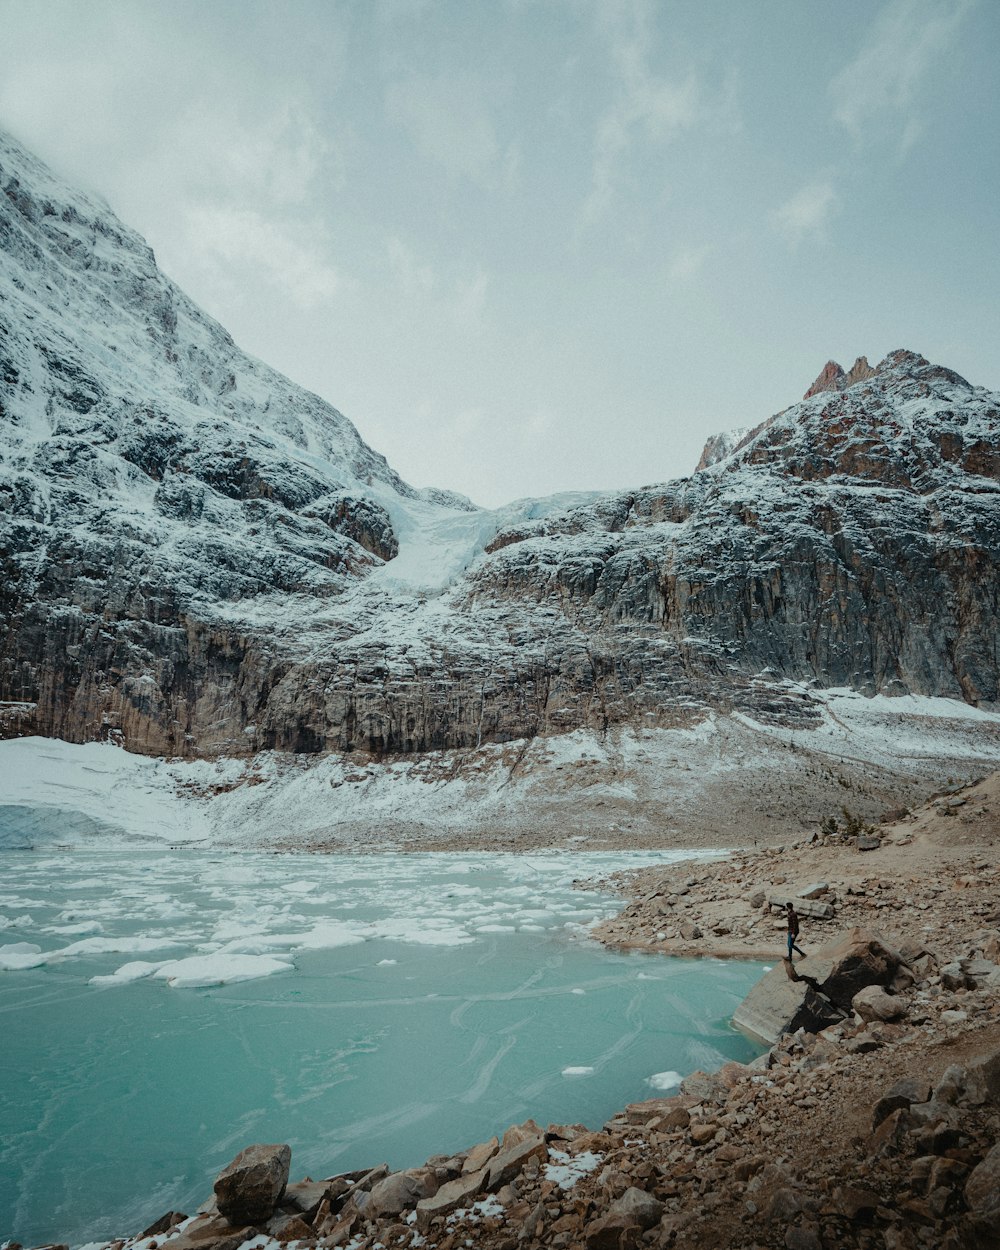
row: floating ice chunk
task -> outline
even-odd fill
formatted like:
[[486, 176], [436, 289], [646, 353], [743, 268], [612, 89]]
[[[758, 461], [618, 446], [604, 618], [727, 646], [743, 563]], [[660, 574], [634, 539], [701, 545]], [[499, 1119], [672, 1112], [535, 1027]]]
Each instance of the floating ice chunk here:
[[296, 949], [309, 950], [332, 949], [338, 947], [363, 943], [366, 939], [365, 935], [359, 932], [356, 927], [335, 920], [322, 922], [306, 933], [298, 935]]
[[444, 920], [409, 920], [401, 918], [391, 918], [373, 923], [371, 930], [373, 936], [399, 941], [431, 945], [458, 945], [472, 943], [476, 939], [463, 928]]
[[22, 928], [29, 927], [32, 923], [31, 915], [26, 913], [16, 917], [8, 917], [0, 915], [0, 930], [11, 928]]
[[0, 946], [0, 970], [11, 971], [25, 970], [41, 966], [50, 958], [52, 952], [42, 952], [41, 948], [34, 943], [21, 942]]
[[657, 1090], [664, 1090], [673, 1088], [679, 1086], [683, 1078], [680, 1073], [673, 1071], [667, 1071], [651, 1075], [647, 1080], [647, 1084]]
[[81, 955], [112, 953], [140, 953], [167, 948], [178, 944], [175, 940], [158, 937], [131, 936], [115, 938], [97, 937], [85, 938], [50, 954], [52, 958], [69, 958]]
[[573, 1066], [562, 1069], [562, 1075], [568, 1077], [587, 1076], [592, 1075], [595, 1069], [591, 1066]]
[[152, 963], [144, 961], [133, 961], [121, 966], [114, 974], [93, 976], [89, 981], [91, 985], [116, 985], [127, 984], [151, 976], [163, 965], [159, 963]]
[[293, 966], [290, 961], [259, 955], [221, 954], [194, 956], [163, 963], [154, 974], [157, 979], [165, 979], [172, 988], [190, 988], [231, 983], [257, 979], [289, 971]]
[[376, 966], [385, 966], [396, 965], [397, 961], [394, 959], [388, 959], [379, 960]]
[[97, 919], [58, 926], [48, 926], [45, 931], [54, 934], [65, 936], [88, 934], [99, 934], [104, 932], [103, 926]]
[[549, 1155], [550, 1161], [544, 1166], [543, 1175], [544, 1179], [555, 1182], [559, 1187], [565, 1190], [572, 1188], [581, 1177], [594, 1171], [603, 1160], [603, 1155], [589, 1151], [582, 1151], [575, 1156], [550, 1148]]
[[587, 992], [582, 988], [578, 987], [574, 987], [570, 992], [575, 995], [583, 995]]
[[508, 933], [516, 931], [516, 927], [512, 925], [498, 924], [477, 925], [476, 931], [482, 934], [495, 933]]
[[289, 882], [283, 884], [282, 888], [285, 892], [302, 895], [310, 893], [317, 888], [318, 883], [314, 881], [304, 880]]

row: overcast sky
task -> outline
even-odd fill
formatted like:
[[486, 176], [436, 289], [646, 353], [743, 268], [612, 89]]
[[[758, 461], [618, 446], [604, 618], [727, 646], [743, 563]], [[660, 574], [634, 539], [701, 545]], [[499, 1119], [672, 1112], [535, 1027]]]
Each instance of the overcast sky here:
[[1000, 4], [993, 0], [606, 0], [132, 0], [0, 0], [0, 124], [68, 176], [98, 191], [153, 244], [160, 266], [251, 351], [335, 404], [411, 483], [456, 488], [486, 505], [559, 490], [628, 487], [689, 473], [709, 433], [755, 423], [799, 398], [825, 362], [910, 347], [984, 385], [1000, 388], [998, 344], [1000, 141]]

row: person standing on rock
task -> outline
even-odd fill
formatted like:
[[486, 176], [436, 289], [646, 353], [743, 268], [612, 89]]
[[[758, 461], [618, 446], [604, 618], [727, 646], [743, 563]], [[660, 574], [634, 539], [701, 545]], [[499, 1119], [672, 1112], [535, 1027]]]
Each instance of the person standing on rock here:
[[787, 959], [793, 961], [793, 950], [798, 952], [804, 958], [806, 953], [797, 945], [796, 940], [800, 929], [799, 918], [791, 902], [787, 902], [786, 908], [788, 951]]

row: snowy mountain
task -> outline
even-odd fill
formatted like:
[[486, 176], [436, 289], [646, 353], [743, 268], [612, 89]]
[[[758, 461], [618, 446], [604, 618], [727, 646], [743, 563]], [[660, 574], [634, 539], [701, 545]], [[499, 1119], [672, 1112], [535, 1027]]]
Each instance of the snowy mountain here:
[[101, 202], [67, 187], [12, 140], [0, 135], [0, 696], [4, 735], [40, 734], [80, 743], [110, 737], [141, 753], [180, 756], [248, 755], [263, 749], [381, 756], [476, 747], [580, 729], [675, 727], [696, 722], [710, 710], [803, 729], [822, 723], [821, 688], [950, 697], [988, 708], [998, 703], [1000, 501], [1000, 398], [909, 351], [894, 352], [876, 367], [827, 368], [803, 403], [709, 448], [698, 472], [681, 481], [598, 497], [583, 493], [485, 511], [454, 495], [410, 488], [339, 412], [246, 354], [158, 270], [149, 247]]

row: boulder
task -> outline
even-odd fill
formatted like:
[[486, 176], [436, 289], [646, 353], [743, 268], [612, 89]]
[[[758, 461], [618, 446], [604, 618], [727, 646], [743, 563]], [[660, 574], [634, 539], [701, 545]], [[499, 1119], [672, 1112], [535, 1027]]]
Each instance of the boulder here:
[[608, 1211], [609, 1215], [620, 1215], [626, 1218], [629, 1224], [637, 1224], [644, 1230], [650, 1229], [658, 1223], [665, 1209], [665, 1204], [644, 1190], [636, 1187], [629, 1187], [621, 1197], [612, 1203]]
[[214, 1183], [214, 1192], [219, 1212], [233, 1225], [265, 1222], [271, 1218], [284, 1193], [288, 1179], [291, 1155], [291, 1148], [286, 1144], [254, 1144], [241, 1151], [217, 1177]]
[[863, 852], [877, 850], [881, 847], [881, 842], [880, 838], [869, 835], [862, 835], [860, 834], [856, 836], [855, 844], [858, 850]]
[[520, 1173], [530, 1158], [537, 1158], [544, 1161], [549, 1156], [543, 1134], [520, 1142], [501, 1152], [492, 1159], [487, 1169], [487, 1187], [492, 1191], [500, 1188], [509, 1182]]
[[237, 1226], [230, 1223], [223, 1215], [216, 1213], [205, 1213], [194, 1217], [178, 1235], [170, 1238], [168, 1243], [172, 1250], [205, 1250], [209, 1247], [213, 1250], [237, 1250], [244, 1241], [258, 1233], [259, 1229], [253, 1226]]
[[462, 1173], [466, 1175], [482, 1170], [490, 1159], [499, 1151], [499, 1140], [495, 1136], [488, 1141], [472, 1148], [465, 1159], [462, 1166]]
[[964, 1192], [966, 1203], [970, 1211], [980, 1216], [992, 1217], [1000, 1226], [1000, 1144], [996, 1144], [973, 1170], [966, 1181]]
[[417, 1227], [422, 1233], [426, 1232], [434, 1218], [466, 1205], [482, 1191], [486, 1181], [487, 1173], [485, 1168], [479, 1171], [465, 1174], [442, 1185], [433, 1195], [418, 1201], [416, 1205], [416, 1217]]
[[819, 993], [806, 981], [789, 981], [780, 964], [764, 975], [752, 988], [733, 1016], [733, 1024], [742, 1031], [767, 1045], [773, 1045], [783, 1033], [793, 1032], [803, 1027], [810, 1032], [818, 1032], [824, 1028], [843, 1019], [845, 1014]]
[[300, 1215], [295, 1213], [279, 1213], [270, 1220], [266, 1227], [267, 1233], [276, 1240], [281, 1243], [312, 1237], [314, 1231], [310, 1225], [304, 1221]]
[[282, 1201], [283, 1206], [309, 1218], [315, 1214], [323, 1200], [330, 1195], [334, 1187], [330, 1182], [323, 1181], [315, 1182], [309, 1180], [287, 1185]]
[[890, 995], [878, 985], [870, 985], [858, 991], [851, 1003], [852, 1008], [864, 1021], [869, 1022], [874, 1020], [889, 1021], [900, 1019], [906, 1015], [907, 1011], [906, 1005], [899, 998]]
[[767, 900], [769, 906], [784, 908], [790, 901], [796, 912], [801, 916], [805, 916], [817, 919], [832, 919], [835, 915], [835, 909], [831, 904], [815, 901], [797, 896], [778, 893], [768, 893]]
[[905, 1109], [915, 1103], [923, 1103], [930, 1100], [933, 1091], [929, 1081], [919, 1078], [903, 1078], [893, 1084], [884, 1096], [876, 1103], [872, 1117], [872, 1128], [877, 1128], [890, 1114], [898, 1109]]
[[986, 1103], [1000, 1103], [1000, 1049], [992, 1053], [979, 1056], [968, 1064], [965, 1075], [966, 1101], [976, 1106]]
[[691, 1096], [701, 1101], [713, 1101], [725, 1098], [728, 1086], [718, 1074], [710, 1074], [697, 1069], [682, 1080], [680, 1088], [682, 1094]]
[[679, 1109], [688, 1111], [702, 1100], [697, 1095], [679, 1094], [663, 1098], [656, 1098], [629, 1104], [624, 1108], [624, 1118], [629, 1125], [638, 1125], [647, 1123], [656, 1118], [670, 1116]]
[[801, 899], [811, 900], [816, 899], [829, 892], [829, 884], [826, 882], [815, 882], [799, 888], [797, 896]]
[[[585, 1244], [588, 1250], [619, 1250], [625, 1244], [633, 1244], [638, 1238], [642, 1230], [639, 1224], [623, 1213], [615, 1213], [609, 1212], [588, 1223], [584, 1231]], [[634, 1237], [628, 1241], [624, 1235], [630, 1230], [634, 1230]]]
[[821, 993], [845, 1010], [849, 1009], [855, 994], [869, 985], [886, 986], [891, 983], [900, 962], [899, 956], [875, 934], [863, 928], [853, 928], [824, 946], [801, 963], [799, 971], [815, 980]]
[[371, 1189], [371, 1210], [381, 1216], [393, 1216], [416, 1206], [419, 1200], [432, 1196], [438, 1190], [437, 1182], [433, 1170], [425, 1168], [393, 1173], [377, 1182]]

